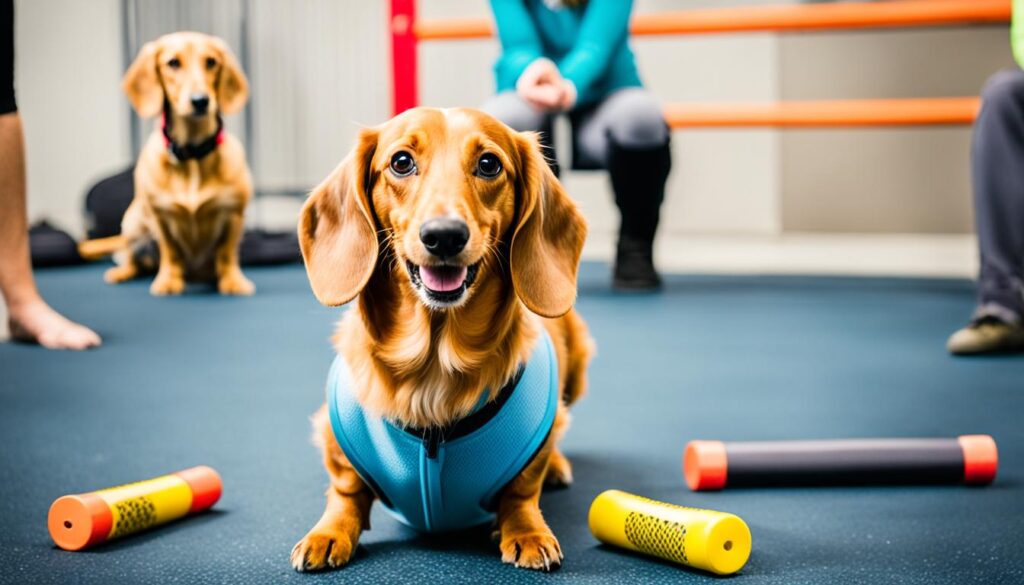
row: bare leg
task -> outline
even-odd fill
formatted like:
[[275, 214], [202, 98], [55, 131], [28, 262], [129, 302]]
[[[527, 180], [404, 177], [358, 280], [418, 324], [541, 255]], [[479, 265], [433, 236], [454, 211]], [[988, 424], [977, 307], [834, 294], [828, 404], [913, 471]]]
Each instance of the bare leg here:
[[101, 339], [95, 332], [64, 317], [51, 308], [40, 296], [32, 275], [28, 244], [25, 193], [25, 169], [24, 146], [20, 116], [16, 113], [0, 115], [0, 210], [0, 251], [0, 290], [8, 306], [10, 332], [15, 339], [37, 343], [51, 349], [68, 349], [81, 350], [101, 345]]

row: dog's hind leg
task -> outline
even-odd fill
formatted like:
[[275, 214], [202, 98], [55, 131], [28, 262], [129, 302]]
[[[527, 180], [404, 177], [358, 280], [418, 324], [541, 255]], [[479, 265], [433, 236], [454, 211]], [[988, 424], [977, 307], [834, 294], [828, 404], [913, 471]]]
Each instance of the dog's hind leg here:
[[115, 284], [131, 280], [139, 274], [139, 268], [135, 255], [135, 248], [139, 246], [139, 242], [148, 239], [147, 231], [144, 224], [141, 207], [137, 202], [133, 201], [126, 211], [121, 223], [121, 235], [125, 245], [113, 254], [115, 266], [108, 269], [104, 274], [105, 283]]
[[553, 446], [548, 461], [548, 465], [544, 479], [545, 485], [555, 487], [566, 487], [573, 482], [573, 473], [570, 461], [560, 450], [558, 446], [569, 426], [570, 416], [567, 407], [560, 405], [552, 431], [552, 442]]

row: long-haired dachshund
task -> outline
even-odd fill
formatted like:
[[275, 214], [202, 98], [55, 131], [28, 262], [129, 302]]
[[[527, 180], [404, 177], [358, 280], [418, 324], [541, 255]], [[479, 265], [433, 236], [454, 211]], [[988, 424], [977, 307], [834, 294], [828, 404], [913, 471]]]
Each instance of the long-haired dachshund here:
[[122, 221], [122, 236], [113, 239], [118, 265], [105, 272], [106, 282], [117, 283], [137, 277], [141, 268], [134, 252], [155, 240], [159, 253], [159, 268], [150, 289], [154, 295], [182, 294], [187, 280], [214, 281], [222, 294], [246, 295], [254, 293], [254, 285], [243, 275], [238, 262], [238, 247], [243, 231], [243, 213], [253, 188], [242, 144], [223, 129], [221, 115], [239, 111], [248, 99], [247, 79], [224, 41], [201, 33], [179, 32], [162, 37], [145, 45], [123, 78], [123, 89], [140, 117], [146, 118], [162, 114], [162, 120], [142, 148], [134, 173], [135, 196]]
[[333, 340], [338, 354], [329, 376], [327, 404], [314, 415], [315, 439], [322, 451], [330, 480], [325, 511], [319, 521], [293, 549], [290, 563], [299, 571], [338, 567], [349, 561], [362, 530], [369, 528], [370, 505], [377, 498], [397, 519], [423, 532], [457, 530], [494, 520], [503, 562], [545, 571], [560, 564], [563, 552], [538, 508], [542, 484], [570, 484], [571, 464], [556, 446], [569, 425], [568, 407], [585, 392], [587, 366], [593, 345], [583, 321], [573, 310], [579, 259], [586, 232], [586, 222], [546, 164], [534, 134], [517, 133], [479, 110], [418, 109], [407, 112], [380, 126], [362, 130], [354, 150], [310, 196], [303, 209], [298, 232], [312, 290], [321, 303], [332, 307], [357, 299], [341, 320]]

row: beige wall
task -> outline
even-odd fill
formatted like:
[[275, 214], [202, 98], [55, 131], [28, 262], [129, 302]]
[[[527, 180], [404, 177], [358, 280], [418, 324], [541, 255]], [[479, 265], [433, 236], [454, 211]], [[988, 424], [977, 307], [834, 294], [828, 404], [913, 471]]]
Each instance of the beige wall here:
[[[947, 233], [971, 232], [969, 165], [970, 128], [964, 127], [912, 129], [808, 130], [783, 132], [781, 139], [782, 221], [785, 231]], [[786, 99], [879, 98], [977, 95], [988, 75], [1012, 64], [1006, 26], [925, 30], [792, 35], [781, 38], [779, 46], [780, 95]]]
[[48, 218], [78, 234], [82, 229], [82, 213], [85, 191], [95, 180], [122, 169], [129, 161], [127, 104], [120, 93], [119, 82], [122, 69], [120, 4], [119, 0], [18, 0], [15, 7], [16, 29], [16, 92], [26, 134], [29, 214], [33, 219]]

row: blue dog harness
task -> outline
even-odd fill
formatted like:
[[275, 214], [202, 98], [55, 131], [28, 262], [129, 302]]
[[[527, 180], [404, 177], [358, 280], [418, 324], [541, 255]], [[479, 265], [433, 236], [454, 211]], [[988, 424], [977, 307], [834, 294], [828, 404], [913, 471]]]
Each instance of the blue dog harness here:
[[334, 436], [355, 470], [396, 518], [414, 529], [430, 532], [464, 529], [492, 520], [499, 492], [528, 465], [544, 443], [552, 428], [558, 404], [558, 371], [551, 339], [544, 330], [529, 360], [493, 401], [488, 402], [489, 393], [485, 392], [473, 412], [449, 427], [420, 429], [405, 428], [365, 412], [354, 396], [350, 372], [340, 355], [333, 362], [328, 380], [327, 401]]

